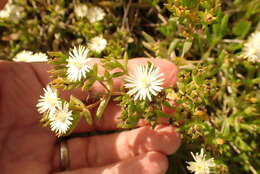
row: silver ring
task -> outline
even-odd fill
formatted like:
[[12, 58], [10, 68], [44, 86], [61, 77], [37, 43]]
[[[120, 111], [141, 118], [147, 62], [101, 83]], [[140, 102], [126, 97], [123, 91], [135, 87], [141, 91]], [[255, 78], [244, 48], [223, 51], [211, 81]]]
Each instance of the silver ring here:
[[68, 169], [69, 165], [69, 154], [68, 147], [66, 139], [65, 141], [61, 141], [60, 144], [60, 167], [61, 171], [63, 171], [67, 169]]

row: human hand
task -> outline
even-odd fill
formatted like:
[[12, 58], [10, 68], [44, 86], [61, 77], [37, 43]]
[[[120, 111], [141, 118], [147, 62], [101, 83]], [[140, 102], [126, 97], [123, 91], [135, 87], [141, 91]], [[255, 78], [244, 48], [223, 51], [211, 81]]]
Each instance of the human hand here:
[[[101, 174], [142, 174], [164, 174], [167, 168], [167, 160], [165, 155], [174, 153], [180, 145], [180, 138], [173, 127], [160, 125], [153, 129], [148, 126], [144, 126], [133, 130], [110, 134], [97, 136], [74, 138], [67, 140], [70, 159], [69, 169], [59, 173], [60, 166], [59, 151], [59, 147], [56, 143], [56, 137], [52, 134], [48, 128], [42, 128], [39, 122], [40, 116], [35, 106], [43, 89], [50, 80], [47, 73], [51, 66], [44, 63], [35, 63], [31, 64], [25, 63], [0, 62], [0, 132], [0, 166], [2, 174], [47, 174], [51, 173], [68, 174], [78, 174], [82, 173]], [[116, 130], [120, 109], [115, 102], [110, 102], [104, 113], [103, 118], [99, 121], [94, 121], [93, 127], [88, 125], [82, 120], [74, 132], [82, 132], [98, 130]], [[165, 86], [174, 85], [176, 81], [177, 67], [167, 61], [155, 59], [133, 59], [129, 61], [129, 67], [144, 62], [149, 61], [160, 67], [161, 71], [165, 73]], [[121, 84], [122, 80], [116, 80], [114, 86], [116, 90]], [[72, 93], [78, 97], [83, 96], [78, 90]], [[62, 94], [64, 97], [69, 96], [70, 93], [66, 92]], [[98, 87], [93, 90], [100, 90]]]

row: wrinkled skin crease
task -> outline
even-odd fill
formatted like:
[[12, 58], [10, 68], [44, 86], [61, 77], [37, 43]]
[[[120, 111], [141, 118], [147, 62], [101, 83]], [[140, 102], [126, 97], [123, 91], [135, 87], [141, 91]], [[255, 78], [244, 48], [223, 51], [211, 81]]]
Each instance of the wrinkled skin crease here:
[[53, 168], [52, 164], [56, 138], [50, 132], [47, 128], [42, 128], [39, 122], [40, 116], [35, 106], [39, 97], [42, 92], [43, 85], [41, 83], [31, 64], [21, 63], [16, 64], [8, 62], [1, 62], [0, 69], [0, 83], [1, 81], [0, 90], [0, 168], [2, 174], [9, 173], [7, 174], [24, 173], [29, 173], [46, 174], [51, 172]]

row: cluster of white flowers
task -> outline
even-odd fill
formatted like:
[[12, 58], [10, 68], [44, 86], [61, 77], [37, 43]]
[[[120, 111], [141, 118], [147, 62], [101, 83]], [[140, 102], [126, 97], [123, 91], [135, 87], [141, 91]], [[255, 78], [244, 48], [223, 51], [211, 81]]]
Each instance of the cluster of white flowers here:
[[[57, 89], [52, 88], [48, 85], [44, 90], [44, 95], [40, 96], [37, 106], [39, 113], [44, 114], [48, 119], [51, 130], [55, 132], [59, 136], [65, 135], [71, 127], [73, 119], [72, 111], [69, 109], [69, 105], [67, 101], [62, 101], [58, 96]], [[162, 86], [164, 79], [160, 78], [165, 74], [160, 73], [160, 69], [152, 64], [146, 64], [144, 65], [140, 65], [135, 67], [134, 72], [128, 75], [125, 80], [126, 82], [125, 87], [129, 89], [128, 94], [134, 97], [134, 100], [152, 100], [152, 96], [156, 96], [163, 88]], [[72, 50], [69, 52], [69, 56], [67, 60], [66, 71], [67, 79], [72, 82], [77, 82], [87, 77], [87, 73], [89, 72], [91, 68], [89, 64], [90, 58], [88, 58], [89, 49], [81, 45], [77, 46], [79, 47], [74, 46]], [[91, 41], [91, 45], [89, 47], [99, 52], [103, 50], [106, 44], [106, 40], [101, 37], [97, 37]], [[23, 52], [22, 56], [27, 55], [31, 56], [33, 52]]]
[[190, 162], [186, 162], [190, 165], [186, 168], [192, 172], [196, 174], [209, 174], [211, 173], [210, 168], [215, 167], [216, 165], [213, 158], [211, 158], [207, 160], [206, 159], [206, 154], [205, 156], [204, 151], [202, 148], [200, 153], [201, 154], [197, 153], [194, 155], [191, 151], [191, 154], [195, 161], [193, 162], [194, 161]]
[[92, 38], [90, 41], [89, 46], [88, 44], [89, 49], [93, 51], [98, 53], [102, 52], [105, 48], [107, 44], [107, 40], [105, 39], [101, 36], [99, 36]]
[[91, 23], [95, 23], [95, 22], [103, 20], [103, 19], [105, 16], [106, 15], [103, 9], [95, 6], [88, 7], [86, 4], [79, 4], [75, 6], [74, 10], [76, 17], [81, 18], [87, 17], [87, 18], [90, 22]]
[[73, 119], [72, 115], [72, 111], [69, 110], [69, 104], [65, 101], [62, 106], [62, 100], [58, 97], [57, 89], [54, 89], [49, 86], [48, 86], [44, 89], [44, 95], [39, 97], [40, 98], [37, 105], [35, 106], [38, 108], [38, 112], [42, 114], [45, 113], [48, 115], [48, 119], [50, 122], [51, 130], [55, 132], [58, 136], [64, 135], [69, 129]]
[[48, 56], [44, 53], [39, 52], [34, 54], [32, 53], [34, 52], [24, 50], [20, 52], [13, 58], [13, 61], [20, 62], [44, 62], [48, 61]]
[[247, 58], [250, 61], [255, 63], [256, 62], [260, 62], [260, 32], [256, 32], [252, 34], [249, 38], [247, 42], [245, 43], [243, 53], [243, 57]]
[[8, 2], [6, 3], [4, 7], [0, 12], [0, 18], [7, 18], [11, 20], [17, 20], [21, 18], [21, 13], [23, 10], [23, 8], [14, 4], [13, 4], [12, 0], [8, 0]]
[[164, 79], [160, 78], [165, 74], [161, 73], [160, 72], [159, 67], [155, 68], [153, 64], [150, 67], [147, 63], [147, 65], [140, 65], [135, 67], [134, 71], [127, 76], [125, 80], [127, 83], [123, 86], [130, 89], [127, 93], [132, 96], [134, 96], [134, 100], [144, 100], [149, 99], [150, 102], [152, 99], [152, 95], [156, 96], [159, 92], [163, 89], [161, 85], [163, 84]]

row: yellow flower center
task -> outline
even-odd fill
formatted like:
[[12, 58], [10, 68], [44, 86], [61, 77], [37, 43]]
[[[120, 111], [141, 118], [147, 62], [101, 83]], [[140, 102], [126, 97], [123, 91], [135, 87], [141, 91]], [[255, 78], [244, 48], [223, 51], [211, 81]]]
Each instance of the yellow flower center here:
[[63, 122], [63, 124], [66, 120], [66, 113], [62, 112], [58, 112], [56, 115], [56, 120], [60, 121], [58, 122]]
[[142, 88], [148, 88], [149, 87], [151, 83], [150, 80], [145, 77], [144, 77], [140, 80], [140, 84]]
[[198, 160], [195, 166], [195, 171], [199, 172], [200, 173], [204, 173], [205, 169], [205, 164], [203, 162], [199, 161]]
[[84, 64], [80, 62], [73, 62], [73, 64], [76, 68], [81, 69], [82, 68]]
[[252, 47], [251, 52], [252, 54], [256, 54], [257, 53], [257, 49], [253, 48]]
[[51, 97], [47, 97], [49, 98], [46, 98], [47, 103], [48, 103], [52, 106], [56, 106], [57, 100], [58, 99]]

